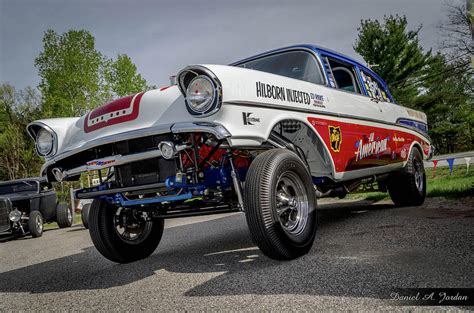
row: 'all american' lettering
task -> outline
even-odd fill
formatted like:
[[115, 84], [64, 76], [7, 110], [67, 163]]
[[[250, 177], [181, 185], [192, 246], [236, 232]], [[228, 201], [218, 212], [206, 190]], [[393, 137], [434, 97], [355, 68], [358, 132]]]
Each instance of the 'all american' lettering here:
[[374, 133], [371, 133], [369, 137], [369, 142], [364, 144], [362, 139], [359, 140], [356, 144], [357, 149], [355, 153], [356, 157], [356, 161], [363, 159], [372, 155], [376, 155], [387, 150], [387, 148], [389, 137], [380, 140], [374, 141]]

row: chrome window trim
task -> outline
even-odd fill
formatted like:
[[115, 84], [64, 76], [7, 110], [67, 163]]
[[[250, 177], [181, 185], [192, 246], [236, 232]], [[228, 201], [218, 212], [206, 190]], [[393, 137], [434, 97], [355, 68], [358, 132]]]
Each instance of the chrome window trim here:
[[[319, 84], [303, 80], [296, 79], [302, 81], [303, 81], [317, 85], [319, 85], [328, 86], [328, 82], [326, 78], [326, 76], [322, 70], [324, 68], [322, 63], [318, 56], [318, 54], [313, 50], [308, 48], [300, 47], [293, 47], [273, 52], [271, 52], [252, 59], [249, 59], [244, 62], [238, 63], [233, 63], [232, 66], [239, 67], [241, 66], [238, 66], [247, 62], [253, 61], [267, 57], [284, 53], [295, 51], [301, 51], [309, 53], [315, 60], [319, 71], [319, 73], [323, 81], [321, 84]], [[281, 77], [292, 78], [290, 77], [285, 76], [281, 75], [275, 74], [273, 75], [283, 76]], [[246, 69], [248, 68], [242, 67], [240, 67]], [[274, 73], [270, 73], [268, 74], [272, 74]]]

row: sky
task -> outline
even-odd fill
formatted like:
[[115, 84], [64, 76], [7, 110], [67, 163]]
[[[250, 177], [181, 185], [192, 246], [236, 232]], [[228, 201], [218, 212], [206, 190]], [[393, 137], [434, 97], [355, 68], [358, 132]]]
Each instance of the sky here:
[[210, 0], [153, 1], [148, 0], [0, 0], [0, 83], [9, 82], [17, 88], [36, 87], [40, 81], [33, 61], [42, 49], [42, 37], [45, 30], [52, 29], [59, 33], [74, 29], [84, 29], [90, 31], [96, 39], [96, 49], [108, 57], [114, 57], [118, 54], [127, 54], [137, 66], [138, 70], [150, 85], [163, 86], [168, 84], [170, 75], [174, 75], [182, 68], [190, 64], [227, 64], [265, 51], [298, 43], [314, 43], [341, 52], [363, 62], [361, 57], [354, 52], [352, 46], [357, 36], [357, 29], [361, 19], [382, 19], [384, 15], [397, 14], [407, 16], [409, 27], [413, 29], [423, 24], [420, 39], [423, 47], [437, 49], [440, 40], [437, 27], [445, 18], [444, 0], [268, 0], [264, 1]]

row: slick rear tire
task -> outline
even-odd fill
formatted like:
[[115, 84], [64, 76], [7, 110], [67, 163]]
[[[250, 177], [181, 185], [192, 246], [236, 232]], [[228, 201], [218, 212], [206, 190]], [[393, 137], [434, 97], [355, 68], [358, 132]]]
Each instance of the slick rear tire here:
[[244, 197], [244, 206], [246, 218], [252, 239], [265, 255], [273, 259], [282, 260], [289, 260], [297, 258], [309, 252], [315, 239], [316, 229], [316, 210], [317, 206], [315, 190], [311, 177], [304, 163], [295, 153], [282, 149], [273, 149], [259, 154], [253, 161], [248, 171], [245, 184]]
[[29, 216], [28, 224], [28, 228], [30, 233], [33, 238], [41, 237], [43, 233], [43, 219], [42, 214], [38, 211], [32, 211]]
[[[147, 257], [153, 253], [157, 247], [162, 237], [164, 226], [164, 219], [156, 219], [141, 223], [142, 230], [140, 234], [136, 229], [134, 233], [138, 237], [134, 239], [129, 235], [125, 236], [127, 228], [119, 225], [117, 221], [120, 217], [123, 211], [130, 209], [123, 208], [110, 204], [105, 200], [95, 199], [90, 207], [89, 216], [89, 231], [93, 242], [97, 250], [106, 258], [117, 263], [127, 263], [136, 261]], [[125, 232], [120, 233], [121, 229]]]
[[91, 205], [89, 202], [82, 207], [81, 213], [81, 217], [82, 223], [84, 227], [84, 228], [88, 229], [89, 227], [88, 219], [89, 217], [89, 213]]
[[63, 203], [59, 203], [57, 206], [56, 212], [57, 216], [57, 223], [60, 228], [62, 228], [71, 227], [73, 223], [73, 215], [72, 211], [67, 204]]
[[413, 148], [409, 156], [406, 167], [402, 172], [391, 173], [387, 186], [391, 198], [395, 205], [400, 207], [405, 206], [418, 206], [424, 203], [426, 195], [426, 177], [421, 153], [417, 148]]

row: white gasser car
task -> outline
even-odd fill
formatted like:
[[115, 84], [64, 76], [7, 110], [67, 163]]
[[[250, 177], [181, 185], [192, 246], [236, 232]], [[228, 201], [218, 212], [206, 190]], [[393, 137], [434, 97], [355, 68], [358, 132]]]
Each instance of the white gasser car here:
[[388, 191], [395, 205], [421, 205], [427, 192], [423, 161], [431, 156], [432, 149], [427, 132], [426, 115], [396, 104], [383, 80], [370, 69], [347, 57], [327, 49], [311, 45], [298, 45], [268, 52], [228, 65], [190, 65], [176, 75], [176, 84], [119, 99], [95, 109], [81, 117], [38, 120], [28, 125], [28, 131], [35, 140], [37, 153], [46, 159], [41, 171], [50, 182], [76, 180], [84, 172], [97, 171], [100, 177], [100, 186], [78, 190], [75, 196], [80, 199], [94, 199], [89, 215], [89, 229], [94, 245], [106, 258], [119, 263], [131, 262], [150, 256], [161, 241], [165, 218], [244, 211], [252, 239], [266, 256], [276, 259], [294, 259], [309, 252], [315, 238], [317, 197], [342, 196], [364, 185], [376, 186], [378, 190]]

